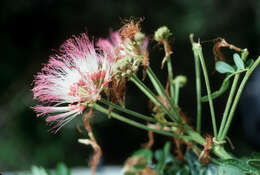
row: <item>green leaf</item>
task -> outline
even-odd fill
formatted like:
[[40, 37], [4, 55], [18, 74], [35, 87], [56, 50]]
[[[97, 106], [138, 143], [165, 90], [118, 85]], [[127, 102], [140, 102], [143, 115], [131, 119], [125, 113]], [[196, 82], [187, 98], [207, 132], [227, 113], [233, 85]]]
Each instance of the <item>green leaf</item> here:
[[59, 163], [56, 168], [56, 170], [55, 175], [70, 175], [71, 174], [69, 169], [68, 169], [64, 163]]
[[243, 61], [237, 53], [236, 52], [233, 56], [233, 59], [236, 65], [239, 70], [243, 70], [245, 68], [244, 63]]
[[31, 171], [32, 171], [32, 175], [48, 175], [48, 174], [44, 168], [35, 166], [32, 166]]
[[254, 166], [253, 166], [249, 164], [255, 161], [251, 158], [255, 158], [253, 159], [257, 158], [255, 157], [249, 156], [251, 157], [244, 157], [239, 159], [235, 159], [223, 160], [221, 165], [219, 166], [231, 166], [238, 169], [245, 174], [255, 175], [259, 175], [260, 173], [260, 169]]
[[144, 164], [137, 164], [133, 166], [134, 170], [137, 171], [142, 171], [145, 167], [146, 169], [147, 165], [146, 162], [140, 162]]
[[254, 64], [254, 60], [253, 59], [249, 59], [246, 63], [246, 67], [248, 68], [252, 68], [250, 67]]
[[125, 175], [136, 175], [136, 172], [135, 172], [128, 171], [123, 174]]
[[165, 166], [165, 160], [164, 155], [162, 150], [157, 150], [155, 153], [155, 157], [158, 162], [157, 163], [155, 167], [155, 169], [158, 173], [159, 171], [159, 174], [162, 174], [164, 166]]
[[[224, 93], [228, 88], [230, 84], [230, 80], [229, 80], [231, 76], [229, 76], [225, 78], [222, 83], [221, 87], [216, 91], [211, 94], [211, 98], [214, 99], [218, 97]], [[201, 102], [205, 102], [209, 101], [208, 95], [201, 97]]]
[[230, 165], [223, 165], [219, 167], [219, 175], [245, 175], [240, 169]]
[[249, 157], [245, 157], [240, 160], [242, 160], [246, 162], [249, 166], [254, 168], [255, 170], [259, 172], [260, 175], [260, 153], [252, 153]]
[[201, 164], [198, 160], [198, 158], [192, 151], [188, 151], [185, 155], [185, 157], [187, 161], [189, 167], [190, 173], [192, 175], [219, 175], [218, 172], [218, 166], [216, 164], [210, 163], [206, 165]]
[[161, 150], [156, 150], [154, 156], [156, 161], [160, 161], [162, 156], [163, 156], [163, 151]]
[[147, 161], [151, 160], [153, 156], [153, 152], [149, 149], [141, 149], [137, 150], [137, 151], [133, 153], [131, 157], [140, 156], [141, 156], [147, 160]]
[[234, 68], [228, 64], [222, 61], [218, 61], [216, 64], [216, 70], [220, 73], [231, 73], [235, 72]]
[[171, 146], [170, 142], [166, 142], [166, 143], [163, 150], [164, 151], [164, 155], [168, 155], [169, 152], [170, 154], [170, 150]]
[[174, 161], [174, 159], [170, 153], [170, 150], [171, 146], [170, 142], [166, 142], [165, 146], [164, 146], [163, 150], [157, 150], [155, 153], [155, 159], [158, 161], [155, 167], [155, 170], [160, 173], [158, 174], [163, 174], [163, 170], [164, 171], [167, 164]]
[[241, 56], [242, 60], [245, 61], [246, 61], [247, 57], [249, 53], [247, 49], [243, 49]]

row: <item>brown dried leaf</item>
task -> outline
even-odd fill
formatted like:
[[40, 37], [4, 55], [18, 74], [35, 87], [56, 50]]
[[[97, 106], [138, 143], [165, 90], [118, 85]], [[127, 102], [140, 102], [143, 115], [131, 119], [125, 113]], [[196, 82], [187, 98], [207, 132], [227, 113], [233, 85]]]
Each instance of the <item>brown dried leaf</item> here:
[[92, 130], [90, 123], [90, 121], [93, 111], [91, 107], [90, 110], [86, 113], [83, 116], [83, 122], [85, 129], [86, 129], [91, 140], [90, 139], [89, 143], [92, 147], [94, 150], [94, 154], [90, 163], [89, 163], [91, 167], [91, 174], [94, 175], [99, 162], [102, 155], [102, 151], [100, 146], [98, 145], [94, 136]]
[[213, 137], [209, 135], [207, 135], [205, 139], [205, 142], [207, 143], [205, 143], [203, 151], [200, 153], [199, 157], [199, 161], [200, 161], [205, 164], [209, 163], [210, 159], [210, 155], [209, 153], [212, 147], [213, 141]]
[[147, 167], [142, 170], [141, 175], [157, 175], [157, 172], [154, 170], [148, 167]]
[[162, 61], [161, 68], [162, 70], [163, 68], [165, 63], [169, 58], [170, 60], [169, 56], [173, 53], [171, 49], [171, 47], [168, 41], [164, 40], [163, 39], [163, 43], [165, 48], [165, 56]]
[[239, 48], [233, 45], [228, 43], [229, 42], [226, 42], [224, 38], [218, 37], [220, 38], [217, 38], [213, 40], [215, 43], [213, 47], [213, 51], [215, 62], [220, 61], [225, 61], [225, 59], [221, 51], [221, 47], [227, 47], [232, 50], [239, 51], [241, 51], [241, 48]]
[[142, 147], [144, 147], [148, 149], [149, 149], [153, 146], [154, 142], [154, 136], [152, 131], [148, 131], [147, 133], [148, 137], [148, 142], [143, 144], [142, 143]]

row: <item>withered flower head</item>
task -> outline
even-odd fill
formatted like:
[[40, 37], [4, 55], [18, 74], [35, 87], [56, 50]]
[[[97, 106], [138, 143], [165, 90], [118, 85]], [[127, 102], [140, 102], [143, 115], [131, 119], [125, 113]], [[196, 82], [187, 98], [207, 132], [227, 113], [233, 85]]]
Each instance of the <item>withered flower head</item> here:
[[138, 31], [139, 33], [141, 29], [140, 27], [140, 23], [145, 19], [141, 18], [137, 19], [130, 18], [130, 19], [121, 20], [123, 21], [121, 22], [125, 24], [121, 27], [120, 32], [120, 34], [123, 39], [126, 38], [131, 38], [129, 39], [134, 40], [135, 35]]

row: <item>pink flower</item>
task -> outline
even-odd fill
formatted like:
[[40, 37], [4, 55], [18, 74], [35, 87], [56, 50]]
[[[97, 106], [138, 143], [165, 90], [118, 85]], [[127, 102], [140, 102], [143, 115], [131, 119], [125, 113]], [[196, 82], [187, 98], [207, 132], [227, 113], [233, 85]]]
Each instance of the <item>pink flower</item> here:
[[118, 60], [126, 57], [130, 57], [135, 55], [133, 48], [130, 44], [130, 40], [123, 40], [119, 32], [111, 32], [109, 38], [105, 39], [99, 39], [97, 43], [98, 48], [99, 47], [107, 53], [109, 59], [114, 61], [118, 61]]
[[97, 43], [97, 46], [101, 48], [101, 49], [107, 53], [109, 59], [111, 60], [115, 60], [122, 56], [126, 55], [125, 54], [121, 52], [125, 49], [124, 48], [122, 44], [122, 40], [120, 35], [119, 32], [111, 32], [109, 38], [107, 39], [99, 39]]
[[78, 115], [81, 114], [88, 105], [95, 102], [100, 99], [100, 94], [103, 89], [106, 88], [111, 79], [112, 70], [110, 66], [114, 63], [109, 59], [108, 59], [105, 51], [95, 49], [93, 44], [88, 38], [87, 34], [82, 34], [77, 37], [75, 36], [72, 38], [67, 40], [61, 47], [58, 54], [52, 55], [48, 63], [44, 66], [42, 70], [35, 78], [33, 91], [34, 99], [37, 99], [45, 105], [34, 106], [34, 110], [38, 113], [38, 116], [49, 115], [46, 120], [48, 122], [54, 122], [58, 123], [53, 127], [57, 130], [59, 129]]

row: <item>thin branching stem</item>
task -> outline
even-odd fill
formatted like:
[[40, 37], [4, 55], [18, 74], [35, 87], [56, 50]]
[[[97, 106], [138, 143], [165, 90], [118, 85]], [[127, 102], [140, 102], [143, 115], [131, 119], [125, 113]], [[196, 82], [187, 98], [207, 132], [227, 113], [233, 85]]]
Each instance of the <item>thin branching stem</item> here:
[[169, 80], [170, 94], [171, 98], [173, 98], [175, 94], [174, 93], [173, 75], [172, 64], [171, 58], [172, 57], [168, 56], [167, 63], [168, 74]]
[[239, 87], [233, 103], [229, 113], [228, 118], [223, 131], [220, 137], [220, 140], [224, 140], [230, 127], [231, 123], [232, 120], [237, 106], [241, 95], [244, 88], [250, 76], [256, 67], [259, 65], [260, 61], [260, 57], [258, 57], [256, 61], [254, 63], [246, 73]]
[[[138, 122], [132, 120], [122, 116], [114, 112], [111, 112], [111, 117], [118, 120], [128, 124], [136, 127], [142, 129], [163, 135], [172, 137], [175, 136], [182, 139], [186, 140], [188, 139], [187, 136], [180, 135], [175, 133], [162, 130], [155, 129], [147, 126]], [[100, 105], [94, 103], [92, 107], [98, 111], [103, 112], [101, 113], [108, 114], [109, 112], [109, 110], [105, 108]]]
[[213, 128], [214, 136], [215, 138], [217, 135], [217, 127], [215, 113], [213, 101], [211, 97], [211, 92], [209, 80], [207, 69], [204, 58], [202, 53], [202, 49], [200, 49], [199, 56], [201, 65], [205, 80], [207, 91], [209, 99], [209, 105], [211, 116]]
[[224, 127], [226, 123], [227, 117], [232, 103], [233, 99], [236, 89], [237, 85], [240, 75], [241, 74], [236, 74], [234, 79], [232, 85], [228, 99], [224, 112], [221, 123], [218, 135], [218, 139], [220, 137], [223, 131]]
[[178, 114], [177, 113], [173, 113], [173, 111], [168, 109], [158, 98], [144, 83], [140, 80], [139, 79], [136, 75], [132, 75], [130, 79], [146, 96], [156, 104], [161, 106], [161, 107], [165, 113], [169, 116], [171, 120], [175, 121], [179, 119], [177, 118], [180, 118]]
[[117, 105], [107, 100], [102, 98], [100, 101], [101, 102], [104, 104], [105, 104], [114, 108], [117, 110], [133, 116], [147, 121], [152, 122], [157, 122], [157, 120], [152, 117], [147, 116], [136, 112], [125, 108], [119, 105]]
[[213, 128], [214, 137], [218, 136], [217, 135], [217, 129], [215, 116], [215, 112], [213, 102], [211, 95], [211, 91], [210, 84], [209, 80], [206, 66], [204, 58], [202, 51], [201, 45], [198, 43], [193, 43], [193, 47], [197, 50], [194, 51], [198, 52], [195, 54], [198, 54], [200, 61], [204, 77], [207, 91], [208, 96], [209, 100], [209, 104], [211, 116]]
[[174, 101], [177, 106], [178, 106], [179, 98], [179, 93], [180, 87], [178, 81], [176, 84], [175, 82], [175, 87], [174, 88], [175, 92]]
[[200, 62], [199, 55], [197, 50], [196, 44], [193, 40], [193, 34], [190, 35], [190, 40], [192, 44], [192, 48], [194, 56], [195, 67], [196, 85], [196, 90], [197, 108], [197, 117], [196, 130], [199, 134], [201, 131], [201, 120], [202, 116], [201, 111], [202, 111], [201, 98], [201, 77]]
[[176, 106], [174, 101], [172, 97], [171, 99], [170, 96], [169, 96], [159, 80], [150, 67], [147, 68], [147, 73], [150, 79], [154, 86], [158, 91], [157, 92], [160, 96], [165, 97], [170, 104], [171, 105], [171, 109], [170, 110], [176, 118], [177, 121], [181, 120], [180, 119], [178, 112], [176, 110]]
[[166, 98], [169, 103], [170, 103], [172, 108], [176, 107], [175, 106], [174, 102], [170, 98], [163, 86], [155, 74], [149, 66], [148, 65], [147, 72], [148, 76], [156, 90], [159, 95]]
[[201, 120], [202, 116], [201, 111], [202, 109], [201, 102], [202, 104], [201, 99], [201, 82], [200, 71], [201, 73], [200, 69], [200, 65], [198, 55], [194, 53], [195, 65], [196, 84], [196, 91], [197, 107], [197, 122], [196, 131], [200, 133], [201, 131]]

